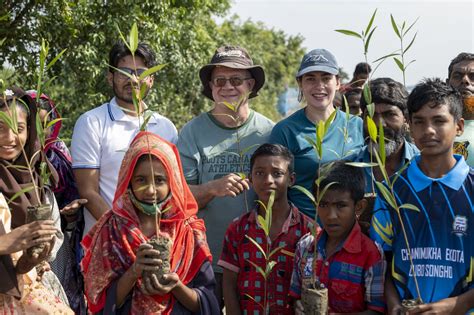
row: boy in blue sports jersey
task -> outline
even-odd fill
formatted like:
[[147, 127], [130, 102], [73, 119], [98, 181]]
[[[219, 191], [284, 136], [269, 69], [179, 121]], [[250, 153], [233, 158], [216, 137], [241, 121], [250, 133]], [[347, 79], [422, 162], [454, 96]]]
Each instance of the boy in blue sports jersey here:
[[[386, 300], [389, 314], [397, 314], [401, 308], [401, 300], [421, 298], [424, 304], [415, 307], [408, 314], [464, 314], [474, 307], [474, 205], [474, 170], [467, 165], [463, 157], [453, 154], [454, 138], [463, 133], [464, 123], [462, 117], [462, 99], [459, 92], [438, 79], [428, 79], [417, 85], [408, 98], [408, 107], [411, 133], [415, 143], [422, 153], [415, 157], [396, 181], [393, 188], [399, 205], [408, 203], [417, 206], [420, 212], [403, 208], [400, 212], [407, 236], [414, 268], [410, 268], [410, 259], [399, 219], [394, 209], [390, 207], [380, 194], [375, 204], [370, 235], [377, 242], [381, 244], [388, 255], [387, 260], [391, 261], [390, 275], [386, 282]], [[414, 274], [419, 288], [419, 296], [416, 287]]]

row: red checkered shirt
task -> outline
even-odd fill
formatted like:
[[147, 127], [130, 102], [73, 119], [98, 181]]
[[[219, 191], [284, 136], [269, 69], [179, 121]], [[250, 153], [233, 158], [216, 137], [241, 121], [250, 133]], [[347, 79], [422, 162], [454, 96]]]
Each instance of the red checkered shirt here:
[[[335, 253], [328, 258], [325, 253], [327, 233], [321, 230], [318, 235], [318, 255], [316, 265], [316, 275], [321, 283], [328, 288], [329, 306], [330, 312], [345, 313], [361, 312], [368, 309], [380, 312], [385, 312], [384, 291], [384, 282], [386, 265], [382, 250], [369, 238], [362, 233], [357, 221], [344, 243], [340, 245]], [[302, 237], [296, 248], [294, 268], [291, 281], [290, 295], [297, 299], [301, 299], [301, 290], [310, 283], [313, 272], [314, 238], [310, 233]]]
[[[265, 314], [262, 310], [265, 283], [263, 277], [249, 261], [254, 263], [265, 270], [265, 259], [255, 245], [247, 237], [253, 238], [264, 250], [269, 243], [263, 230], [256, 220], [258, 213], [254, 210], [235, 219], [227, 229], [224, 241], [222, 254], [218, 262], [219, 266], [234, 272], [238, 273], [237, 282], [237, 287], [240, 303], [240, 307], [244, 314]], [[290, 299], [288, 293], [293, 266], [294, 253], [298, 240], [309, 231], [313, 221], [301, 213], [295, 206], [291, 206], [290, 214], [277, 238], [270, 243], [270, 252], [280, 246], [284, 246], [278, 253], [272, 256], [272, 260], [277, 262], [267, 280], [267, 299], [271, 314], [294, 314], [293, 310], [289, 305]], [[246, 294], [252, 297], [255, 301], [249, 298]]]

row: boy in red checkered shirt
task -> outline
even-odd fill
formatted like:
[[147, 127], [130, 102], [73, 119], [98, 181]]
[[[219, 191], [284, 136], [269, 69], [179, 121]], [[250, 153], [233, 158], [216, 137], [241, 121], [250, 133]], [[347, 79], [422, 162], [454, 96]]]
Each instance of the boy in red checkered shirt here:
[[294, 268], [291, 281], [290, 294], [296, 299], [295, 306], [296, 315], [304, 314], [304, 309], [300, 300], [303, 289], [310, 287], [313, 280], [313, 272], [315, 272], [317, 281], [324, 287], [328, 288], [329, 313], [375, 314], [383, 313], [385, 309], [384, 294], [384, 281], [386, 265], [382, 252], [373, 241], [362, 233], [356, 218], [363, 210], [368, 203], [363, 199], [365, 186], [365, 176], [362, 168], [347, 165], [345, 161], [337, 161], [332, 166], [321, 182], [321, 187], [333, 183], [325, 193], [319, 203], [318, 214], [323, 227], [318, 234], [316, 271], [313, 270], [314, 244], [314, 236], [310, 233], [302, 237], [296, 246]]
[[[224, 268], [223, 279], [223, 286], [224, 300], [227, 314], [265, 314], [262, 307], [264, 303], [266, 292], [266, 299], [271, 314], [294, 314], [293, 309], [289, 304], [290, 300], [288, 293], [293, 264], [294, 251], [297, 243], [301, 236], [307, 233], [312, 225], [312, 221], [307, 217], [299, 212], [295, 206], [289, 203], [287, 196], [287, 189], [294, 183], [295, 177], [293, 170], [293, 156], [289, 150], [283, 146], [272, 144], [264, 144], [257, 149], [251, 157], [250, 166], [250, 181], [260, 201], [267, 205], [271, 193], [275, 191], [275, 197], [272, 213], [272, 219], [269, 240], [257, 220], [257, 215], [265, 217], [265, 210], [260, 206], [236, 219], [231, 223], [226, 232], [222, 253], [218, 265]], [[269, 248], [269, 252], [281, 246], [282, 247], [272, 258], [276, 263], [266, 281], [253, 264], [258, 266], [265, 270], [265, 259], [255, 244], [248, 240], [247, 235], [253, 239], [263, 248]]]

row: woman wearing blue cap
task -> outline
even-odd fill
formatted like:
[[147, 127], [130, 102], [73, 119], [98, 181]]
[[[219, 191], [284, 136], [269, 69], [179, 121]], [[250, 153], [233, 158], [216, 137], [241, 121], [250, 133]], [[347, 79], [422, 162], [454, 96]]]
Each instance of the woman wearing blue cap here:
[[[295, 158], [296, 183], [312, 191], [319, 163], [324, 163], [340, 159], [360, 149], [363, 145], [363, 135], [362, 120], [358, 117], [350, 115], [347, 117], [345, 113], [335, 108], [333, 102], [336, 91], [340, 88], [339, 69], [337, 62], [333, 54], [324, 49], [316, 49], [305, 54], [301, 62], [296, 78], [299, 88], [299, 100], [306, 103], [305, 107], [297, 111], [290, 116], [276, 124], [271, 133], [270, 142], [282, 144], [290, 149]], [[324, 138], [322, 159], [320, 160], [310, 143], [305, 139], [309, 138], [316, 140], [316, 126], [320, 120], [326, 121], [335, 110], [337, 112]], [[289, 189], [289, 199], [305, 214], [314, 218], [315, 210], [310, 200], [302, 193], [295, 189]]]

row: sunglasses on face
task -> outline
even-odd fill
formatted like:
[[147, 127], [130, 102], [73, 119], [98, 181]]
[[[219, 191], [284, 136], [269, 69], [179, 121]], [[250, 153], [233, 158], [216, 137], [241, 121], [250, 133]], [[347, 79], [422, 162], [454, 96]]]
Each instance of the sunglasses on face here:
[[138, 77], [148, 69], [141, 68], [135, 69], [133, 69], [125, 67], [119, 67], [118, 70], [120, 70], [121, 71], [116, 71], [113, 73], [117, 74], [118, 78], [121, 79], [128, 79], [128, 77], [123, 73], [121, 72], [124, 72], [130, 75], [134, 75], [134, 76]]
[[232, 87], [241, 86], [244, 82], [245, 80], [249, 80], [253, 78], [230, 77], [232, 78], [216, 77], [218, 78], [214, 78], [210, 81], [212, 82], [214, 86], [221, 87], [225, 86], [228, 80]]

